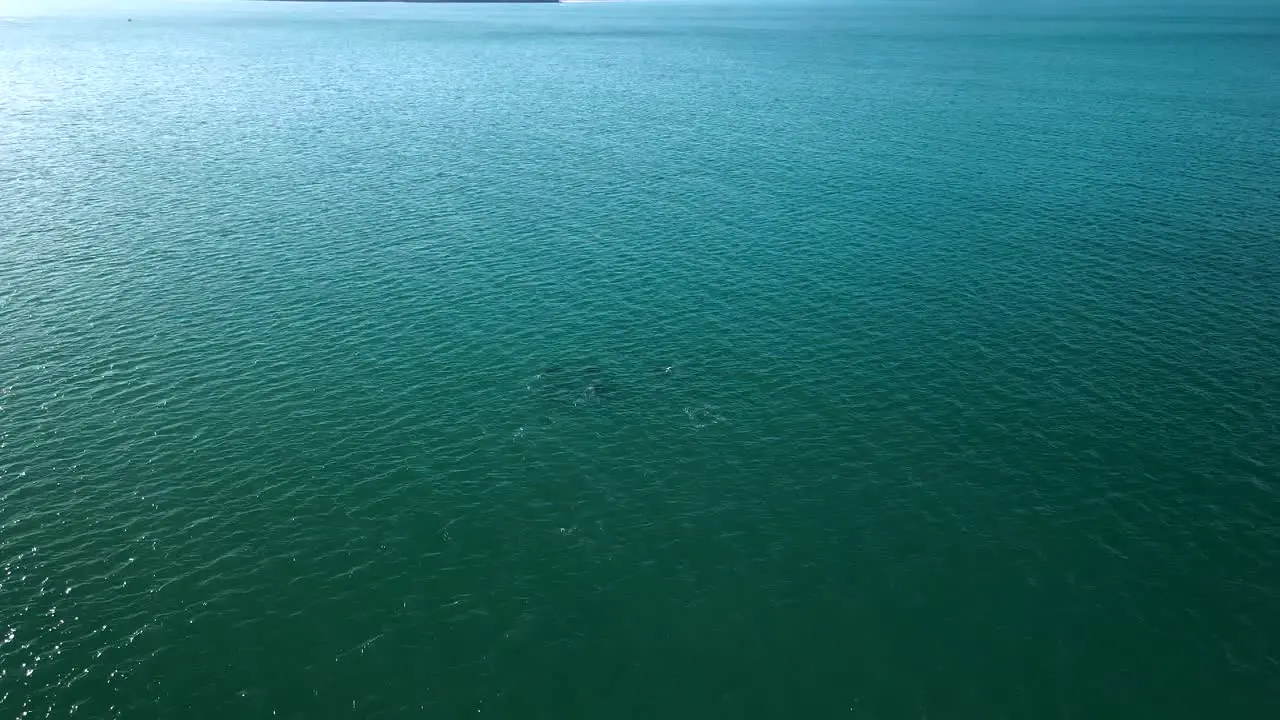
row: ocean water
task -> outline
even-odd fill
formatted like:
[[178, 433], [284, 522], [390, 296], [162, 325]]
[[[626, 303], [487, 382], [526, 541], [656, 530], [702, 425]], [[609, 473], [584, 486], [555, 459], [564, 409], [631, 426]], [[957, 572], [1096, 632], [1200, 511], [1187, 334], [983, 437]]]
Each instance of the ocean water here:
[[199, 2], [0, 4], [0, 718], [1080, 718], [1277, 718], [1280, 702], [1280, 11], [1264, 3], [687, 2], [544, 6], [454, 6]]

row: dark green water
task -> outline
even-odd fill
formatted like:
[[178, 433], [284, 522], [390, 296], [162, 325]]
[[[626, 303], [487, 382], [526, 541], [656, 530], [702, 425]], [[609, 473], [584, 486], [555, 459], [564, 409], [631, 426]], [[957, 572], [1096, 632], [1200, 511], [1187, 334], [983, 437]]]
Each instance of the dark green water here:
[[99, 6], [0, 5], [0, 718], [1078, 718], [1278, 718], [1280, 705], [1280, 14], [1264, 5], [956, 2], [694, 3], [478, 7], [210, 2]]

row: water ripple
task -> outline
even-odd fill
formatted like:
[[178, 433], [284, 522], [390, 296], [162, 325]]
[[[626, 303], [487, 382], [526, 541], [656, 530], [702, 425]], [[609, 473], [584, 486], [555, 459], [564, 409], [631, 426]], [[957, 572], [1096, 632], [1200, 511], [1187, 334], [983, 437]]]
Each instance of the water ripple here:
[[216, 3], [118, 16], [0, 19], [0, 585], [0, 715], [124, 717], [689, 716], [710, 717], [1269, 717], [1280, 668], [1275, 612], [1280, 553], [1278, 260], [1270, 19], [1199, 18], [1194, 41], [1180, 21], [1116, 13], [1101, 20], [1012, 9], [1006, 19], [885, 6], [813, 14], [805, 7], [428, 7]]

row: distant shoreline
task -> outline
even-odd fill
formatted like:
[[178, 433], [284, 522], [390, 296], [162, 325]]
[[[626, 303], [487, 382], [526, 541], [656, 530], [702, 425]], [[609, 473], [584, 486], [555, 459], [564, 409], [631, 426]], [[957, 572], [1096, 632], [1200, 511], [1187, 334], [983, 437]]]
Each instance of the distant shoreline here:
[[561, 0], [268, 0], [266, 1], [286, 2], [356, 2], [360, 3], [383, 2], [415, 3], [468, 4], [511, 3], [535, 3], [546, 4], [559, 3]]
[[267, 1], [312, 2], [389, 2], [412, 3], [439, 3], [462, 4], [485, 3], [540, 3], [544, 4], [559, 3], [561, 0], [269, 0]]

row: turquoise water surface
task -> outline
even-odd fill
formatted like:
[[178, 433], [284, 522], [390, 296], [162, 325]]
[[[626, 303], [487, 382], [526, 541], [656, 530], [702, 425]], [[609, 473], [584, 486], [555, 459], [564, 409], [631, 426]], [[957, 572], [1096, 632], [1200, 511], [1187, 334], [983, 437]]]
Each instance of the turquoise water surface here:
[[989, 1], [681, 2], [498, 6], [140, 1], [125, 5], [0, 3], [0, 718], [540, 718], [1267, 719], [1280, 716], [1280, 14], [1267, 3], [1021, 3]]

